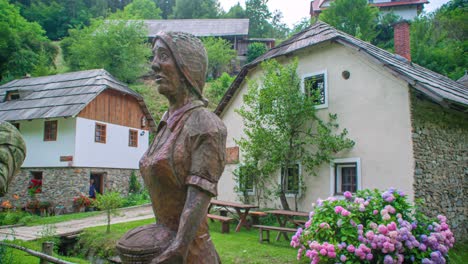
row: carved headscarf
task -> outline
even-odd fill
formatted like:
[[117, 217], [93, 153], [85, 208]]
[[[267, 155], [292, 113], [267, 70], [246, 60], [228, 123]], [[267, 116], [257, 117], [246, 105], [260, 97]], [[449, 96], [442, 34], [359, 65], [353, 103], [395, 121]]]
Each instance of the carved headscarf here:
[[205, 83], [205, 78], [207, 70], [208, 60], [206, 51], [202, 43], [198, 38], [191, 34], [182, 32], [159, 32], [155, 37], [153, 44], [159, 39], [167, 45], [173, 56], [179, 69], [192, 87], [194, 93], [206, 104], [209, 102], [203, 96], [203, 90]]

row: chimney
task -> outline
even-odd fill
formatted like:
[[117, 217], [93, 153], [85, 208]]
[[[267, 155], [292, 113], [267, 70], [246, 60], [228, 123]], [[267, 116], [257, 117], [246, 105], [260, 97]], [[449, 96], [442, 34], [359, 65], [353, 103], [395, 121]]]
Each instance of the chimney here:
[[394, 45], [395, 53], [405, 58], [409, 61], [411, 61], [410, 46], [410, 35], [409, 26], [410, 28], [409, 22], [405, 20], [401, 20], [393, 25], [394, 29]]

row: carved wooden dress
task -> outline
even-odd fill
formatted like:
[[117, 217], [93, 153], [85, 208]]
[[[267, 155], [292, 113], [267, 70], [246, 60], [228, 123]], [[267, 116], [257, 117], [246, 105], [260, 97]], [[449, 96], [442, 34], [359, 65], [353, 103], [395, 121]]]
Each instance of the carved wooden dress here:
[[[223, 171], [225, 162], [225, 156], [226, 128], [220, 119], [214, 114], [205, 109], [201, 101], [195, 101], [187, 104], [176, 111], [170, 116], [166, 113], [159, 125], [156, 137], [149, 149], [140, 161], [140, 170], [149, 191], [154, 211], [158, 224], [162, 224], [177, 233], [180, 218], [185, 204], [187, 193], [187, 187], [190, 185], [200, 189], [211, 196], [217, 196], [217, 182]], [[205, 219], [201, 224], [194, 239], [190, 245], [187, 259], [187, 263], [219, 264], [219, 257], [215, 249], [208, 231], [208, 225]]]

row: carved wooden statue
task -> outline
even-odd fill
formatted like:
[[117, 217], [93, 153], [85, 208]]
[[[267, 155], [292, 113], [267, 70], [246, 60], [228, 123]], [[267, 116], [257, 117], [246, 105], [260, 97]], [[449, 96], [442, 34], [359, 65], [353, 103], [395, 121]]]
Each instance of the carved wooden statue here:
[[154, 141], [140, 161], [140, 169], [151, 197], [153, 209], [157, 223], [132, 230], [119, 240], [117, 247], [124, 263], [175, 263], [212, 264], [220, 263], [219, 257], [210, 238], [206, 216], [211, 197], [217, 196], [217, 183], [224, 169], [225, 159], [226, 128], [219, 118], [205, 108], [207, 102], [202, 95], [206, 75], [207, 59], [206, 52], [200, 40], [192, 35], [178, 32], [162, 32], [156, 36], [153, 48], [154, 59], [152, 65], [159, 92], [169, 100], [169, 109], [164, 115], [158, 127]]
[[9, 183], [12, 181], [15, 175], [20, 168], [26, 156], [26, 145], [20, 133], [14, 126], [7, 122], [0, 122], [0, 197], [7, 193]]

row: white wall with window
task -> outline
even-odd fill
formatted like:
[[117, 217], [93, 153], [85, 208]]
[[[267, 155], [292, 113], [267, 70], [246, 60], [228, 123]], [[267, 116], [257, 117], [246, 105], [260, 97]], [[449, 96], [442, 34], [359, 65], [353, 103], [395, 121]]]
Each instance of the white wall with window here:
[[[22, 166], [23, 168], [32, 167], [64, 167], [68, 166], [68, 162], [60, 161], [60, 157], [73, 155], [75, 151], [75, 118], [55, 118], [53, 119], [37, 119], [29, 121], [18, 121], [21, 133], [26, 143], [27, 149], [26, 157]], [[57, 121], [56, 125], [56, 135], [55, 140], [44, 140], [45, 124], [46, 121]]]
[[330, 167], [330, 196], [338, 196], [343, 195], [344, 192], [349, 191], [353, 193], [361, 189], [361, 163], [360, 158], [344, 158], [340, 159], [335, 159], [331, 162]]
[[[73, 165], [79, 167], [92, 167], [117, 168], [138, 169], [140, 159], [148, 147], [149, 141], [149, 132], [139, 129], [82, 118], [77, 118], [76, 132], [76, 153], [74, 159]], [[131, 138], [137, 146], [129, 146], [130, 130], [137, 131], [133, 135], [139, 138]], [[103, 131], [105, 126], [105, 134]]]

